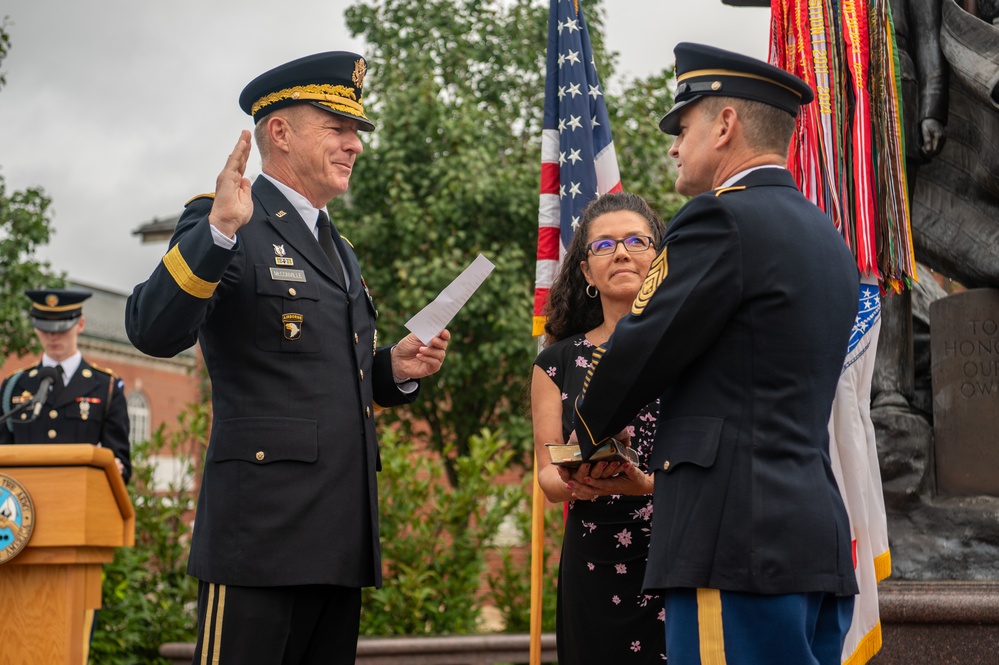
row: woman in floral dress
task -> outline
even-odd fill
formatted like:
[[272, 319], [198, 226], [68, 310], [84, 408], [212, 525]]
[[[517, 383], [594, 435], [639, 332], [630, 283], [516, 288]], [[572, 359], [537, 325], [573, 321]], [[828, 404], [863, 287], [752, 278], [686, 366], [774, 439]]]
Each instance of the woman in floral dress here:
[[558, 585], [557, 646], [560, 665], [660, 663], [665, 660], [665, 634], [662, 598], [641, 593], [649, 545], [653, 479], [646, 467], [658, 415], [658, 402], [644, 407], [630, 426], [633, 446], [639, 462], [583, 464], [575, 475], [552, 465], [545, 443], [565, 443], [572, 426], [574, 401], [580, 392], [595, 349], [609, 339], [618, 320], [629, 312], [663, 237], [666, 225], [642, 198], [631, 194], [607, 194], [588, 206], [550, 291], [546, 307], [546, 347], [536, 358], [532, 381], [532, 413], [539, 482], [549, 501], [568, 503]]

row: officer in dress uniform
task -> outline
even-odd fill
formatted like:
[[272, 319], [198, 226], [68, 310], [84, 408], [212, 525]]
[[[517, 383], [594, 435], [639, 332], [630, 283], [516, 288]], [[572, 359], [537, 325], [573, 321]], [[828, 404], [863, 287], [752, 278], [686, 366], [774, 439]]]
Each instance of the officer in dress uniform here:
[[30, 318], [44, 352], [38, 363], [15, 371], [5, 379], [0, 387], [0, 408], [6, 416], [25, 402], [32, 402], [41, 385], [43, 376], [42, 368], [55, 368], [54, 382], [37, 417], [32, 420], [32, 410], [23, 410], [0, 426], [0, 444], [45, 443], [91, 443], [110, 449], [126, 483], [131, 475], [129, 423], [123, 382], [112, 370], [87, 363], [78, 349], [78, 337], [85, 325], [81, 304], [93, 293], [81, 290], [50, 289], [25, 291], [31, 301]]
[[576, 412], [575, 433], [584, 457], [609, 437], [618, 434], [642, 406], [659, 397], [661, 412], [649, 465], [656, 475], [652, 535], [644, 587], [665, 596], [667, 659], [673, 665], [708, 663], [839, 665], [856, 593], [848, 519], [830, 464], [827, 424], [858, 306], [859, 275], [855, 261], [830, 219], [802, 195], [784, 165], [799, 106], [813, 100], [813, 92], [802, 80], [759, 60], [708, 46], [686, 43], [676, 46], [676, 104], [661, 121], [661, 130], [677, 136], [669, 153], [678, 163], [677, 191], [693, 197], [675, 216], [630, 315], [620, 321], [609, 343], [597, 352]]
[[410, 403], [416, 396], [418, 380], [440, 369], [450, 334], [445, 330], [425, 344], [410, 334], [391, 347], [377, 344], [374, 308], [352, 247], [333, 229], [326, 210], [328, 202], [346, 191], [354, 161], [363, 149], [358, 132], [374, 129], [361, 104], [367, 63], [359, 54], [332, 51], [298, 59], [266, 72], [249, 83], [240, 96], [240, 107], [253, 118], [263, 172], [252, 185], [243, 176], [250, 149], [250, 132], [244, 131], [217, 181], [215, 196], [198, 197], [188, 203], [165, 255], [148, 280], [136, 287], [126, 306], [126, 330], [135, 347], [154, 356], [171, 356], [199, 341], [212, 383], [213, 423], [198, 502], [188, 572], [199, 580], [198, 633], [194, 663], [253, 664], [354, 663], [359, 624], [361, 587], [381, 584], [376, 472], [380, 464], [375, 431], [375, 409]]

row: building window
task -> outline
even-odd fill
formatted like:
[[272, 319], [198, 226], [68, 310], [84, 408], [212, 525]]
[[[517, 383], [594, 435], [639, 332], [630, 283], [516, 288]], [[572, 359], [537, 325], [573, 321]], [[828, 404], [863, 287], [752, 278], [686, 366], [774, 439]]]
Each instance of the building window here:
[[130, 424], [129, 440], [132, 445], [149, 439], [151, 434], [151, 420], [149, 403], [144, 393], [137, 389], [131, 391], [126, 398], [128, 412]]

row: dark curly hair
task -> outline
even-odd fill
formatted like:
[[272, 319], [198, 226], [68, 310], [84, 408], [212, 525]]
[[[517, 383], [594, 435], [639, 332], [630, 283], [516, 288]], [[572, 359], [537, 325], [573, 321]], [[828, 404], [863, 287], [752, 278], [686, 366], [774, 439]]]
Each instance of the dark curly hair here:
[[599, 298], [588, 298], [585, 293], [587, 284], [579, 266], [581, 262], [587, 260], [587, 244], [590, 226], [593, 220], [605, 214], [620, 211], [631, 211], [647, 219], [656, 249], [660, 248], [666, 227], [664, 222], [642, 197], [629, 193], [611, 193], [596, 198], [585, 209], [580, 223], [561, 263], [548, 295], [544, 311], [547, 318], [545, 329], [548, 344], [598, 327], [603, 321], [603, 313]]

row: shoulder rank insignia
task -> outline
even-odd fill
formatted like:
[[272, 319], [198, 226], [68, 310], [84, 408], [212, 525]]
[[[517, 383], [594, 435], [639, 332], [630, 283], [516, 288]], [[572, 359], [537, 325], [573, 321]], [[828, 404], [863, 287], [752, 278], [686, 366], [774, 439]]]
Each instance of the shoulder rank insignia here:
[[36, 367], [34, 365], [30, 365], [28, 366], [14, 370], [7, 375], [4, 379], [5, 382], [7, 380], [19, 373], [26, 372]]
[[91, 364], [92, 369], [99, 372], [106, 374], [115, 379], [119, 379], [118, 375], [114, 371], [110, 369]]
[[732, 187], [720, 188], [714, 191], [715, 197], [717, 197], [725, 193], [736, 191], [740, 191], [746, 189], [746, 186], [734, 186]]
[[209, 199], [213, 200], [215, 197], [215, 192], [208, 192], [199, 194], [191, 198], [185, 202], [184, 207], [188, 206], [195, 201], [201, 199]]
[[667, 253], [668, 247], [664, 247], [662, 251], [654, 260], [650, 266], [649, 270], [640, 290], [632, 306], [631, 313], [637, 316], [641, 315], [649, 301], [668, 274], [668, 268]]

